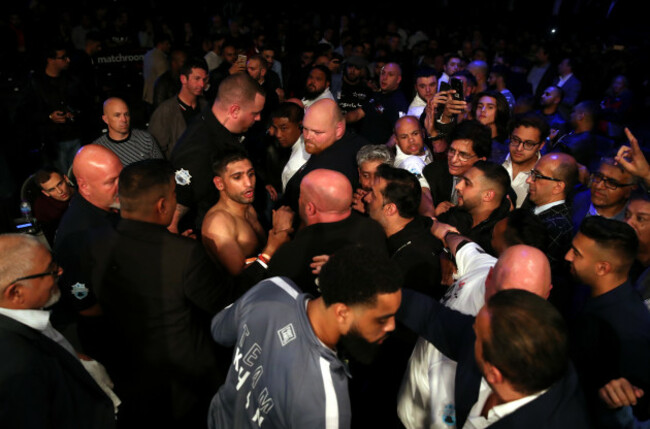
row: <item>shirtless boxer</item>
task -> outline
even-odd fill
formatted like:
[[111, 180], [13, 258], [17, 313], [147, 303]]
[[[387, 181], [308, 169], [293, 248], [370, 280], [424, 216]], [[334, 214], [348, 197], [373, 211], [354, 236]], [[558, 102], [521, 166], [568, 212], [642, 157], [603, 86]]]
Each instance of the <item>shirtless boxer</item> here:
[[259, 249], [263, 248], [258, 258], [267, 263], [280, 245], [289, 240], [289, 235], [294, 214], [286, 205], [273, 212], [273, 228], [269, 231], [267, 240], [266, 234], [260, 223], [256, 212], [252, 205], [254, 198], [254, 190], [256, 181], [255, 172], [250, 161], [243, 152], [237, 151], [228, 154], [214, 164], [214, 183], [220, 194], [219, 201], [207, 212], [202, 225], [202, 233], [203, 241], [210, 255], [217, 260], [233, 275], [238, 275], [245, 268], [247, 258], [256, 256]]

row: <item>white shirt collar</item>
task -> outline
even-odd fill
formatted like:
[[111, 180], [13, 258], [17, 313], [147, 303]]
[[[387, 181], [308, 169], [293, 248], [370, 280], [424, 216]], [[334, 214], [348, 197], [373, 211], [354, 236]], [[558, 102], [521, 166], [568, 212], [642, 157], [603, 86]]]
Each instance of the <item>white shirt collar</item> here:
[[49, 320], [50, 316], [50, 311], [39, 309], [9, 309], [0, 307], [0, 314], [4, 315], [14, 320], [38, 331], [58, 344], [74, 356], [76, 357], [76, 353], [73, 347], [69, 342], [62, 334], [52, 327]]
[[565, 202], [564, 198], [561, 200], [557, 201], [546, 204], [541, 206], [535, 207], [534, 212], [535, 216], [553, 207], [561, 204]]
[[486, 380], [482, 378], [479, 394], [479, 398], [472, 408], [469, 414], [466, 422], [463, 428], [468, 429], [474, 428], [479, 429], [485, 428], [493, 424], [499, 420], [514, 412], [523, 406], [533, 401], [546, 392], [548, 388], [534, 394], [509, 402], [494, 406], [488, 412], [487, 418], [482, 417], [481, 414], [486, 401], [492, 392], [492, 390]]
[[38, 310], [30, 309], [9, 309], [0, 307], [0, 313], [21, 323], [41, 332], [45, 330], [49, 323], [50, 313], [51, 312], [39, 309]]
[[562, 87], [563, 84], [567, 82], [566, 81], [570, 79], [572, 75], [574, 74], [570, 73], [569, 74], [563, 77], [559, 77], [558, 80], [558, 86]]

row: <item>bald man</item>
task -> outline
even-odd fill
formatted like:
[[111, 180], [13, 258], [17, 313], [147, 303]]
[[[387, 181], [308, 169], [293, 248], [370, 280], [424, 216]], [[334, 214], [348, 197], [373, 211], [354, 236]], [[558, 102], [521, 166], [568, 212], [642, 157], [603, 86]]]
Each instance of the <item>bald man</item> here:
[[129, 108], [125, 102], [119, 98], [113, 97], [107, 99], [103, 105], [103, 112], [102, 119], [108, 128], [107, 132], [95, 140], [93, 143], [106, 147], [112, 151], [117, 155], [124, 166], [128, 165], [134, 162], [146, 159], [162, 159], [163, 155], [158, 145], [150, 133], [146, 131], [135, 129], [132, 130], [130, 126], [130, 113]]
[[[491, 296], [504, 289], [525, 289], [547, 299], [552, 288], [550, 265], [544, 253], [536, 248], [526, 245], [517, 245], [506, 248], [498, 260], [484, 252], [479, 245], [457, 233], [452, 226], [435, 221], [430, 232], [440, 239], [455, 257], [457, 268], [455, 281], [441, 301], [445, 306], [475, 316]], [[456, 363], [445, 356], [429, 342], [420, 337], [413, 351], [398, 397], [398, 414], [403, 424], [408, 428], [419, 428], [423, 427], [447, 429], [449, 422], [455, 421], [454, 394]]]
[[258, 262], [265, 267], [280, 246], [289, 240], [289, 234], [292, 230], [293, 212], [285, 205], [273, 211], [272, 229], [267, 234], [260, 223], [256, 212], [253, 206], [256, 178], [252, 163], [243, 151], [232, 151], [214, 164], [214, 183], [220, 194], [220, 200], [206, 213], [201, 230], [202, 239], [210, 255], [224, 266], [233, 276], [241, 273], [248, 264]]
[[351, 208], [352, 198], [352, 186], [346, 176], [336, 171], [324, 169], [315, 169], [305, 176], [300, 185], [299, 211], [301, 220], [305, 226], [299, 230], [294, 239], [279, 249], [269, 264], [269, 274], [289, 277], [304, 291], [316, 296], [320, 295], [315, 283], [315, 276], [311, 271], [310, 264], [314, 255], [330, 255], [347, 244], [363, 244], [377, 249], [382, 253], [388, 255], [383, 228], [373, 220], [352, 212]]
[[306, 152], [311, 155], [304, 167], [291, 178], [287, 184], [284, 199], [284, 203], [290, 206], [294, 211], [298, 211], [298, 202], [301, 182], [306, 175], [317, 169], [325, 169], [337, 171], [343, 174], [356, 189], [358, 182], [358, 170], [356, 160], [356, 154], [361, 147], [369, 142], [354, 134], [346, 133], [346, 124], [338, 105], [333, 100], [325, 99], [314, 103], [306, 110], [303, 122], [303, 134]]
[[345, 118], [347, 123], [354, 123], [363, 120], [360, 124], [360, 134], [374, 144], [385, 144], [389, 139], [393, 131], [393, 126], [397, 120], [408, 112], [409, 103], [399, 87], [402, 77], [401, 67], [396, 63], [388, 63], [380, 71], [380, 84], [381, 92], [368, 97], [367, 101], [361, 107], [346, 114]]
[[544, 223], [547, 227], [550, 238], [548, 252], [549, 259], [555, 271], [563, 262], [564, 257], [570, 246], [573, 235], [573, 229], [570, 210], [565, 200], [578, 181], [578, 167], [574, 158], [568, 154], [560, 153], [552, 153], [543, 156], [538, 160], [526, 182], [529, 186], [528, 198], [535, 206], [533, 211]]
[[[63, 331], [76, 320], [79, 313], [81, 325], [89, 320], [81, 318], [96, 316], [101, 313], [83, 271], [83, 264], [85, 260], [87, 242], [93, 228], [98, 228], [114, 226], [119, 218], [115, 212], [119, 206], [117, 196], [119, 175], [122, 169], [122, 165], [118, 157], [111, 150], [98, 145], [91, 144], [83, 147], [77, 152], [73, 162], [73, 172], [78, 185], [78, 192], [73, 196], [69, 207], [62, 219], [55, 238], [54, 251], [57, 263], [66, 269], [59, 282], [62, 298], [54, 308], [53, 325]], [[99, 358], [93, 351], [92, 339], [80, 338], [84, 354]]]

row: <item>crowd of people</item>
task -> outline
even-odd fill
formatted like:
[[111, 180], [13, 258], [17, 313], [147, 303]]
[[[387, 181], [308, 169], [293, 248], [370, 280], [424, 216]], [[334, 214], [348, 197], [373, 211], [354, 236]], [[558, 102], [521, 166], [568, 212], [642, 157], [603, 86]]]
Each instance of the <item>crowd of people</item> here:
[[[207, 29], [187, 23], [176, 33], [163, 21], [145, 20], [140, 32], [129, 31], [127, 11], [115, 14], [113, 23], [99, 10], [82, 16], [78, 26], [61, 22], [56, 35], [43, 44], [41, 62], [24, 78], [10, 121], [21, 147], [3, 150], [3, 222], [0, 241], [0, 421], [9, 427], [338, 428], [517, 428], [521, 427], [612, 428], [650, 427], [650, 283], [650, 165], [643, 149], [643, 128], [635, 128], [640, 104], [621, 49], [594, 53], [549, 40], [509, 40], [476, 30], [465, 41], [457, 36], [444, 38], [389, 21], [385, 29], [370, 31], [363, 21], [346, 15], [299, 42], [281, 25], [266, 29], [260, 20], [214, 14]], [[16, 13], [6, 27], [17, 43], [8, 58], [29, 59], [29, 32]], [[125, 62], [116, 80], [99, 60], [103, 49], [136, 55], [137, 70]], [[589, 68], [608, 57], [611, 67]]]

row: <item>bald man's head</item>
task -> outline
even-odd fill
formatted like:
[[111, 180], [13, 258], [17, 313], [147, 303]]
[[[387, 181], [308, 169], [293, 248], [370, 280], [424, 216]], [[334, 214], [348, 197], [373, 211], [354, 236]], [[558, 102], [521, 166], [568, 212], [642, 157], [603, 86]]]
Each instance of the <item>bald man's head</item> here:
[[114, 140], [123, 140], [127, 138], [130, 132], [130, 112], [128, 107], [124, 100], [115, 97], [111, 97], [106, 100], [103, 105], [103, 114], [102, 119], [106, 124], [108, 128], [108, 136]]
[[340, 173], [332, 170], [318, 169], [311, 172], [304, 177], [300, 186], [300, 194], [299, 205], [301, 218], [308, 225], [321, 222], [331, 222], [343, 219], [349, 216], [352, 202], [352, 187], [347, 177]]
[[345, 121], [340, 109], [335, 101], [330, 99], [324, 99], [316, 102], [307, 109], [303, 121], [303, 133], [306, 151], [311, 154], [319, 154], [337, 141], [342, 138], [345, 133]]
[[111, 150], [99, 145], [91, 144], [83, 147], [77, 152], [73, 162], [73, 172], [78, 184], [79, 192], [88, 202], [101, 209], [107, 211], [118, 206], [117, 199], [118, 181], [119, 175], [122, 169], [122, 165], [118, 157]]
[[525, 245], [516, 245], [508, 248], [502, 253], [486, 280], [485, 302], [493, 295], [503, 289], [523, 289], [536, 294], [544, 298], [548, 298], [552, 286], [551, 281], [551, 269], [547, 258], [543, 252], [533, 247]]

